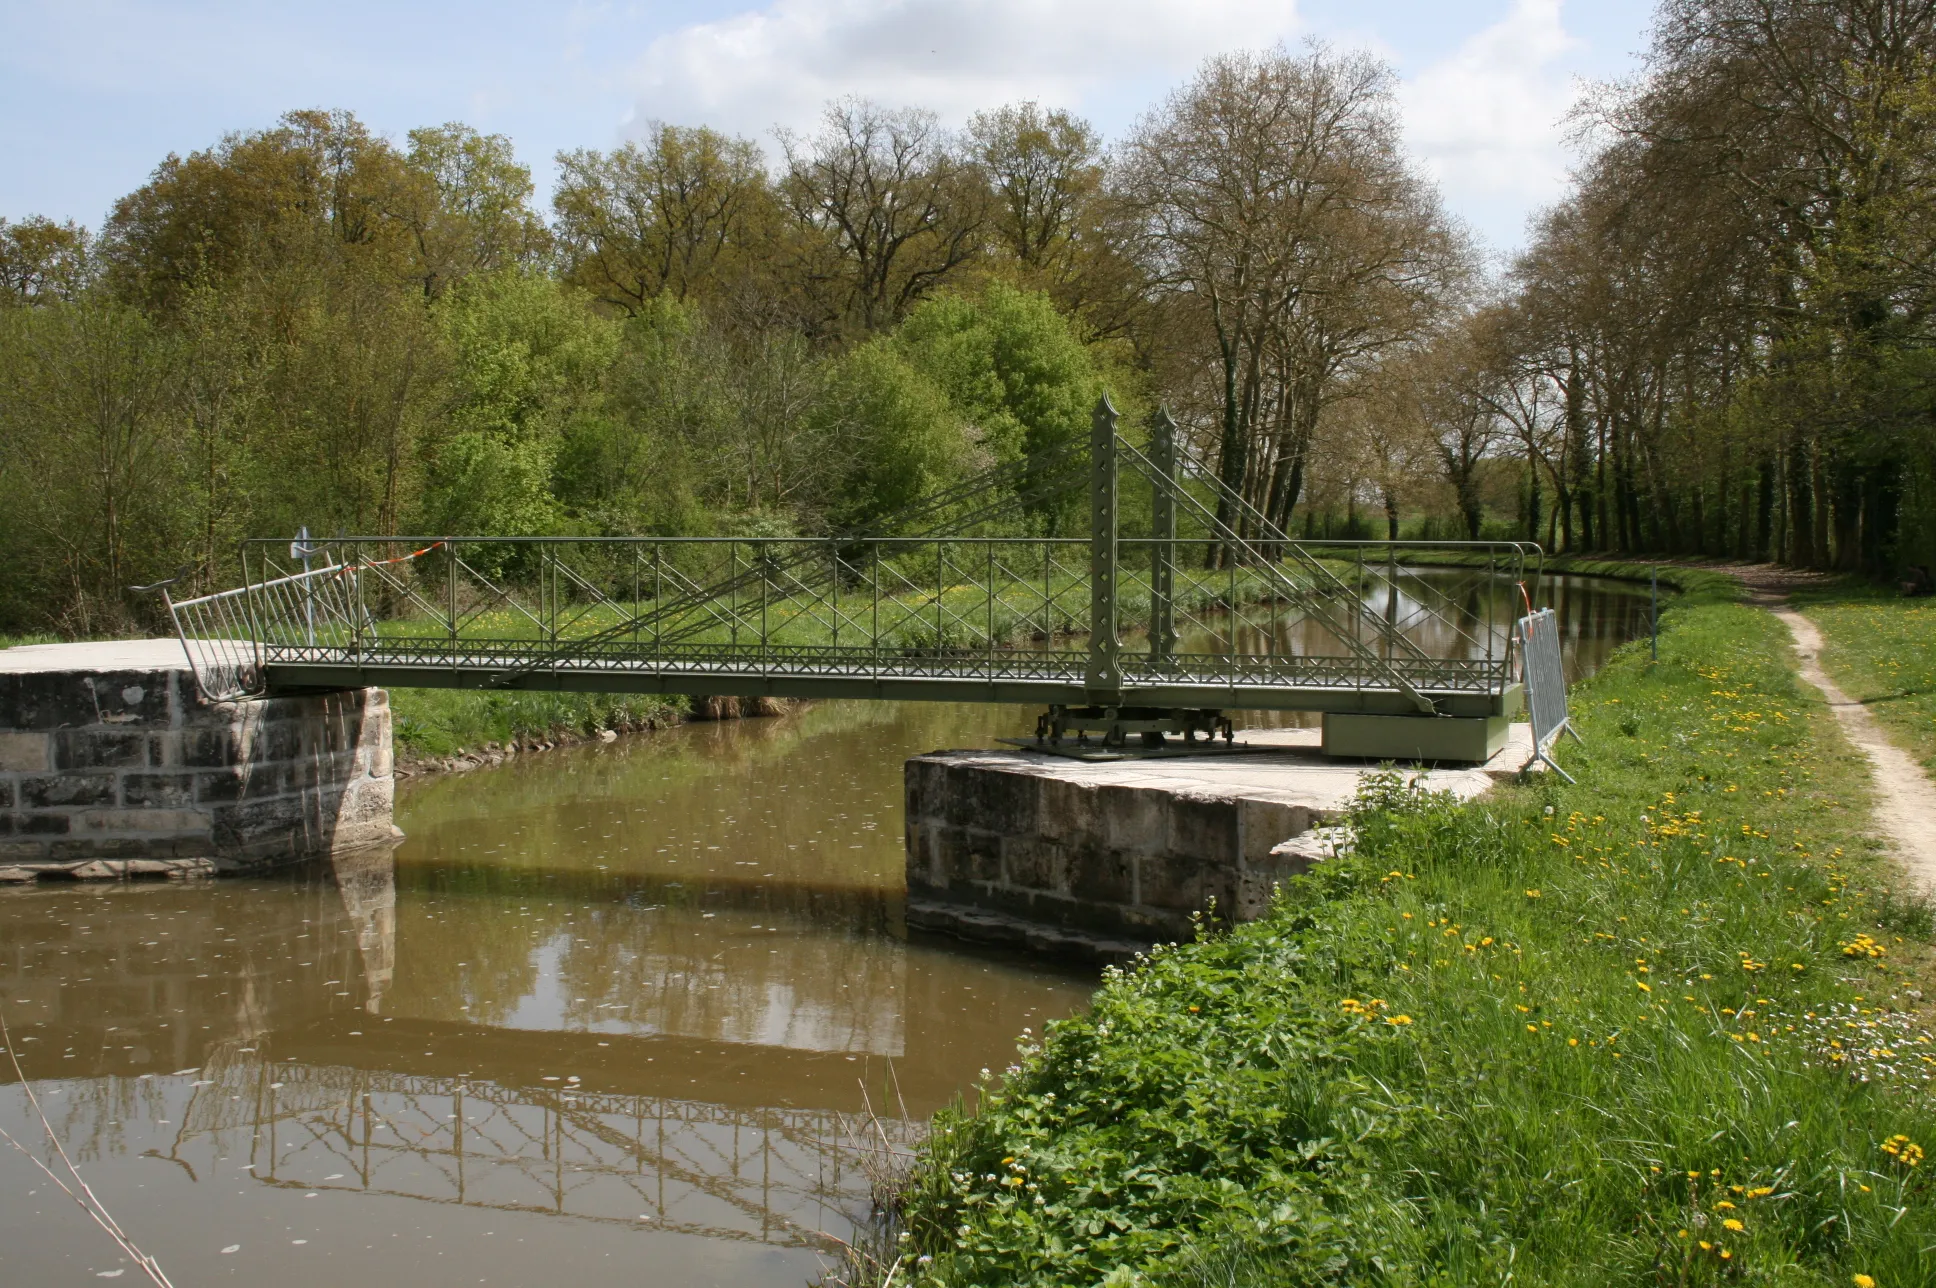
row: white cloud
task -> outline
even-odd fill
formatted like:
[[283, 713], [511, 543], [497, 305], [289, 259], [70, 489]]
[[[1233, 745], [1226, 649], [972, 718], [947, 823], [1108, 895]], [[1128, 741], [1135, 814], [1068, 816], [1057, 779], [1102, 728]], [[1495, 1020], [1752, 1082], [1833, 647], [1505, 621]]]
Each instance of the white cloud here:
[[[1116, 139], [1209, 55], [1317, 35], [1418, 67], [1400, 81], [1399, 96], [1410, 148], [1440, 184], [1449, 205], [1497, 247], [1517, 243], [1527, 211], [1559, 197], [1568, 182], [1563, 119], [1575, 95], [1574, 74], [1595, 52], [1561, 23], [1561, 0], [1513, 0], [1507, 16], [1473, 32], [1471, 9], [1495, 9], [1496, 0], [1439, 8], [1441, 0], [1409, 0], [1345, 10], [1350, 22], [1315, 32], [1298, 14], [1298, 0], [767, 0], [762, 7], [658, 35], [629, 68], [634, 101], [625, 132], [648, 120], [703, 124], [767, 142], [774, 126], [810, 131], [828, 100], [857, 94], [891, 106], [924, 105], [956, 125], [974, 111], [1025, 98], [1078, 111]], [[1444, 57], [1417, 59], [1421, 49], [1459, 32], [1471, 32]]]
[[1440, 181], [1453, 206], [1509, 203], [1521, 207], [1554, 199], [1563, 191], [1567, 178], [1563, 118], [1574, 100], [1575, 86], [1566, 68], [1583, 46], [1561, 26], [1560, 0], [1517, 0], [1509, 16], [1467, 39], [1451, 56], [1430, 65], [1405, 83], [1400, 92], [1410, 145]]
[[1174, 82], [1208, 54], [1229, 49], [1262, 47], [1297, 34], [1295, 0], [774, 0], [767, 8], [681, 28], [654, 41], [637, 64], [635, 118], [714, 126], [757, 138], [775, 127], [810, 128], [828, 99], [857, 94], [891, 106], [920, 105], [955, 123], [973, 111], [1025, 98], [1075, 109], [1111, 98], [1124, 82]]

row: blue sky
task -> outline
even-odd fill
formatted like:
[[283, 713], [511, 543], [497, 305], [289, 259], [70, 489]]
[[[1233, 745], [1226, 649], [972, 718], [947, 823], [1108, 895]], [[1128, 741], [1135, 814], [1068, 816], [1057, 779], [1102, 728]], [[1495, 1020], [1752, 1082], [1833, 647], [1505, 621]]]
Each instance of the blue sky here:
[[139, 185], [164, 155], [210, 146], [227, 130], [261, 128], [292, 107], [345, 107], [393, 139], [415, 126], [457, 120], [510, 136], [547, 197], [554, 153], [573, 146], [610, 147], [651, 119], [720, 126], [773, 147], [773, 127], [808, 128], [827, 97], [855, 92], [892, 105], [925, 104], [956, 124], [974, 109], [1026, 97], [1079, 111], [1116, 138], [1208, 53], [1313, 37], [1378, 53], [1398, 68], [1409, 147], [1439, 180], [1448, 204], [1500, 252], [1520, 244], [1526, 215], [1562, 193], [1569, 160], [1561, 121], [1581, 81], [1632, 75], [1651, 13], [1648, 0], [1386, 0], [769, 0], [765, 3], [514, 4], [508, 0], [339, 0], [328, 6], [210, 0], [142, 4], [119, 0], [0, 0], [0, 218], [42, 213], [97, 225], [116, 197]]

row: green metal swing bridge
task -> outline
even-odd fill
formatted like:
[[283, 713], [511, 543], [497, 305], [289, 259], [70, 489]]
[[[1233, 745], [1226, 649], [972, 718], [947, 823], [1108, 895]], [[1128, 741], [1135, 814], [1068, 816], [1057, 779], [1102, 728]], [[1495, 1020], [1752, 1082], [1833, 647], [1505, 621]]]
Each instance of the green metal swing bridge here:
[[[1290, 538], [1181, 447], [1174, 423], [1159, 411], [1140, 445], [1124, 436], [1106, 398], [1095, 408], [1089, 440], [1014, 462], [927, 497], [864, 532], [817, 537], [352, 537], [243, 542], [240, 587], [168, 603], [203, 694], [215, 701], [301, 690], [373, 686], [978, 702], [1048, 706], [1056, 735], [1068, 727], [1196, 733], [1227, 726], [1226, 710], [1251, 709], [1466, 718], [1508, 715], [1519, 698], [1511, 623], [1541, 554], [1530, 543], [1301, 541]], [[1084, 537], [1008, 535], [1050, 526], [1044, 515], [1074, 512], [1086, 480], [1088, 532]], [[1436, 558], [1468, 569], [1456, 592], [1418, 566]]]

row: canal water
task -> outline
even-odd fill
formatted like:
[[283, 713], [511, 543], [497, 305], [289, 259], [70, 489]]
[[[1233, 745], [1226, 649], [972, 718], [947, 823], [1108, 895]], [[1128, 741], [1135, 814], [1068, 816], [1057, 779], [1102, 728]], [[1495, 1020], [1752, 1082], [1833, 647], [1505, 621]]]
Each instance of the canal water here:
[[[1029, 731], [1035, 712], [1016, 708], [828, 703], [783, 718], [711, 724], [514, 760], [504, 767], [406, 785], [397, 812], [407, 838], [396, 849], [274, 879], [185, 884], [49, 885], [0, 893], [0, 1129], [47, 1162], [50, 1127], [107, 1208], [182, 1288], [214, 1280], [279, 1283], [778, 1285], [810, 1282], [827, 1262], [825, 1234], [847, 1238], [869, 1198], [867, 1151], [908, 1143], [922, 1120], [1007, 1062], [1018, 1034], [1083, 1005], [1095, 976], [907, 934], [902, 924], [901, 763], [910, 755]], [[26, 1156], [0, 1141], [0, 1284], [61, 1284], [144, 1275]], [[1576, 676], [1646, 625], [1646, 594], [1603, 582], [1555, 586]]]

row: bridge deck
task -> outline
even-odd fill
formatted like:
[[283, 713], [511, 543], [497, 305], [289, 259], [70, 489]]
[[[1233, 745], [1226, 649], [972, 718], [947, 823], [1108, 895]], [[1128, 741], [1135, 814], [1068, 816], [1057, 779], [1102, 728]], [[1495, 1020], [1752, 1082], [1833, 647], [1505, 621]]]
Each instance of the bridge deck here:
[[[799, 650], [734, 658], [711, 648], [692, 658], [609, 645], [594, 652], [559, 655], [527, 647], [465, 647], [458, 650], [417, 647], [364, 650], [282, 647], [266, 650], [261, 665], [270, 691], [363, 686], [639, 693], [1001, 703], [1080, 706], [1096, 702], [1139, 707], [1291, 710], [1377, 714], [1416, 714], [1414, 702], [1385, 678], [1347, 659], [1287, 656], [1183, 657], [1155, 667], [1124, 658], [1121, 687], [1101, 695], [1086, 685], [1082, 653], [987, 652], [844, 656], [831, 650]], [[1518, 685], [1504, 684], [1500, 662], [1436, 660], [1429, 665], [1396, 663], [1444, 715], [1471, 717], [1510, 714], [1518, 708]]]

